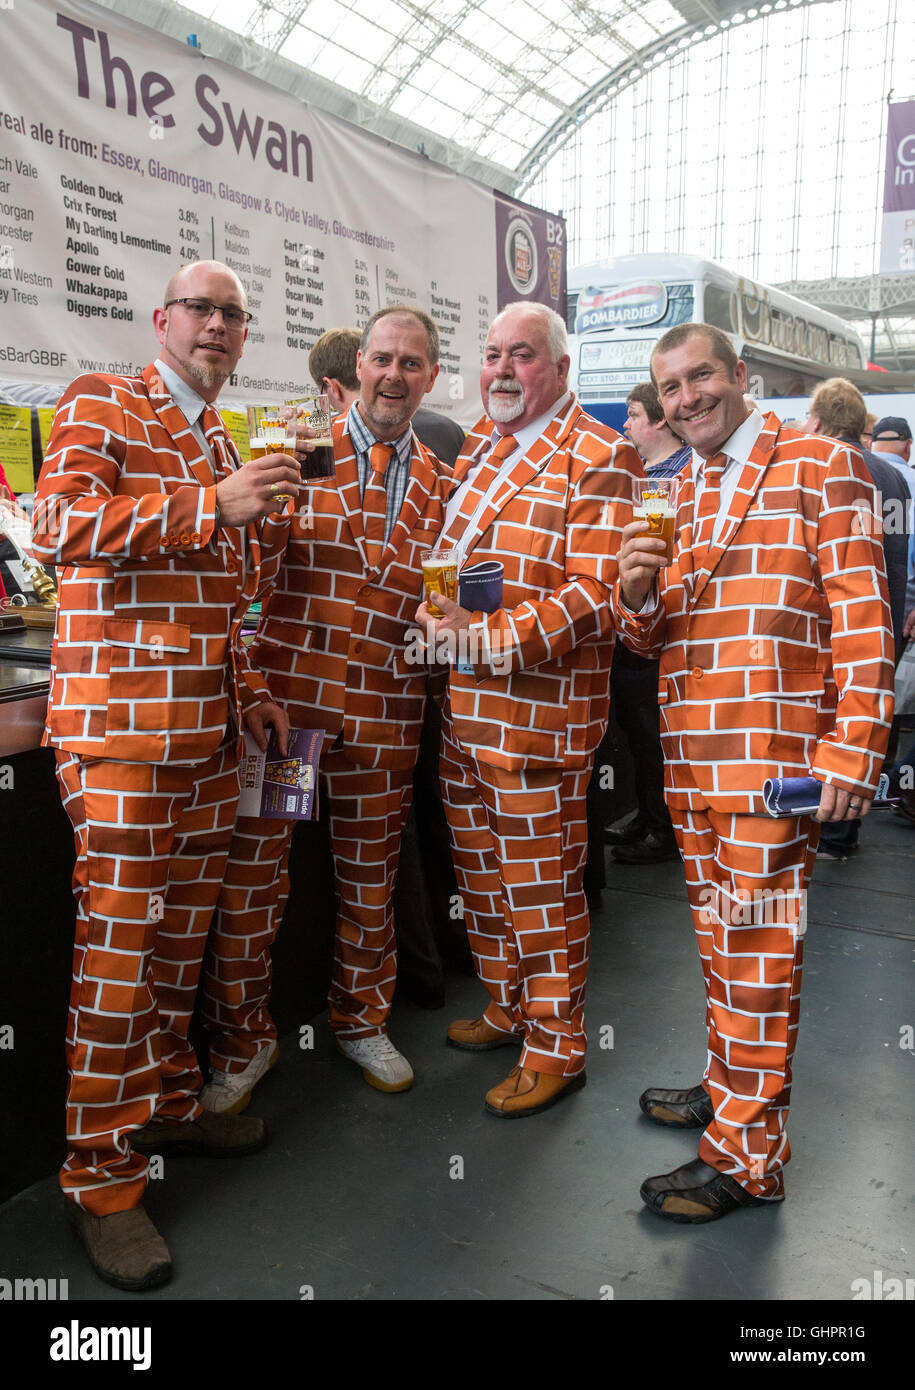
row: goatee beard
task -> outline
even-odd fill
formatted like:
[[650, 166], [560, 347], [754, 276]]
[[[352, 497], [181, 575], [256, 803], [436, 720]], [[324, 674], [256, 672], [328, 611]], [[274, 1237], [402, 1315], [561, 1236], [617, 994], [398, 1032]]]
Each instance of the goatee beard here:
[[523, 388], [519, 389], [511, 401], [504, 402], [494, 398], [494, 387], [490, 387], [488, 395], [490, 418], [497, 423], [507, 423], [517, 418], [524, 410], [524, 395]]

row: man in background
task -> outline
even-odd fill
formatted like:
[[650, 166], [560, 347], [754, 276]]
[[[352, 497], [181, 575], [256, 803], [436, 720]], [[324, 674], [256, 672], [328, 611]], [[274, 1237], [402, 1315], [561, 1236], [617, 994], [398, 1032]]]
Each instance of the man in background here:
[[873, 452], [879, 454], [901, 472], [911, 496], [915, 497], [915, 470], [912, 466], [912, 431], [907, 421], [901, 417], [883, 417], [874, 426], [871, 447]]

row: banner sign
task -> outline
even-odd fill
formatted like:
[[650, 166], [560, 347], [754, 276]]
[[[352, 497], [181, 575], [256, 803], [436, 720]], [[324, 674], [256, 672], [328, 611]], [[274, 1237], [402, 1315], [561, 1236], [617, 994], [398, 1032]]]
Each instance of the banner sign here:
[[579, 296], [576, 312], [575, 332], [579, 334], [598, 329], [621, 327], [635, 327], [652, 324], [663, 318], [667, 311], [668, 301], [667, 287], [659, 281], [649, 281], [605, 289], [587, 287]]
[[488, 324], [502, 304], [527, 297], [565, 312], [565, 222], [510, 199], [313, 107], [197, 50], [84, 0], [19, 0], [0, 11], [4, 69], [0, 114], [0, 376], [65, 383], [83, 371], [135, 373], [156, 355], [151, 316], [173, 271], [186, 261], [213, 257], [232, 266], [246, 285], [253, 318], [242, 360], [221, 397], [223, 404], [281, 400], [309, 390], [307, 351], [326, 328], [363, 325], [376, 308], [403, 301], [432, 314], [442, 335], [441, 374], [427, 403], [468, 423], [479, 416], [478, 374]]
[[895, 274], [915, 271], [915, 101], [888, 104], [888, 119], [880, 273]]

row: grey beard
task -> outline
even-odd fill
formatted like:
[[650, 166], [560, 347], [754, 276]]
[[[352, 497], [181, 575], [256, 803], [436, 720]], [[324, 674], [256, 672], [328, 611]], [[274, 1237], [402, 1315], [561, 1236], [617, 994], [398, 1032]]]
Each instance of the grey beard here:
[[524, 393], [522, 388], [514, 397], [512, 401], [504, 403], [493, 399], [493, 392], [489, 392], [489, 413], [492, 420], [497, 423], [507, 423], [513, 420], [524, 412]]

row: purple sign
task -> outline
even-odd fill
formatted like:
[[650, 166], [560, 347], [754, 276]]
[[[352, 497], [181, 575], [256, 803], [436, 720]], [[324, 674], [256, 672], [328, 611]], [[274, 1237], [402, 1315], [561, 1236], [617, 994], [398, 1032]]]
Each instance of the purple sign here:
[[911, 273], [915, 268], [915, 101], [907, 101], [888, 105], [887, 144], [882, 229], [880, 274]]
[[888, 105], [888, 119], [884, 203], [883, 207], [884, 213], [915, 210], [915, 101], [906, 101]]
[[499, 310], [509, 303], [526, 300], [544, 303], [566, 319], [566, 221], [529, 206], [494, 190], [498, 305]]

